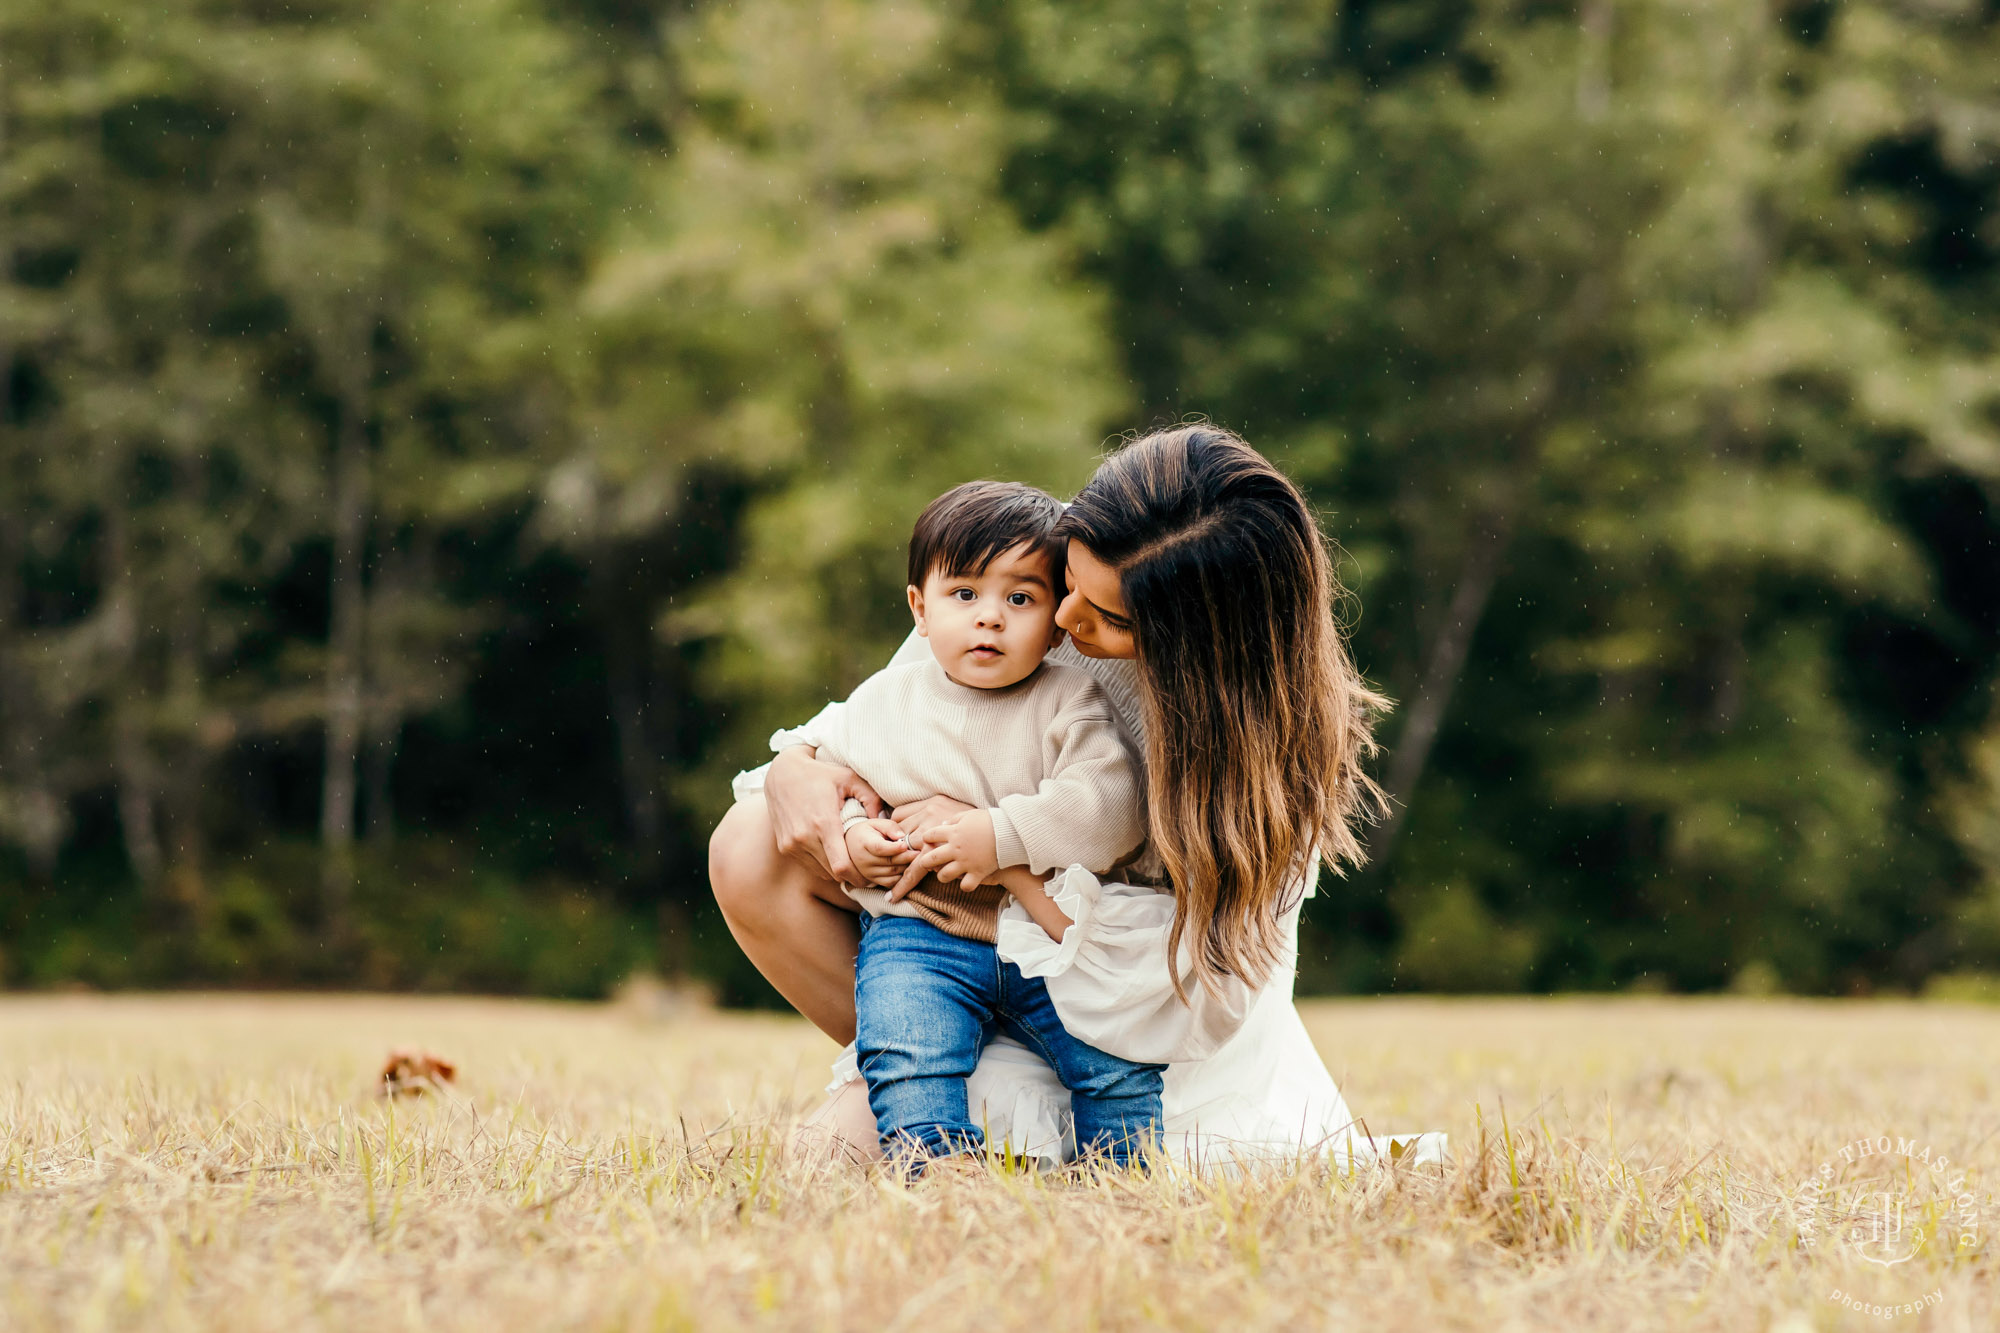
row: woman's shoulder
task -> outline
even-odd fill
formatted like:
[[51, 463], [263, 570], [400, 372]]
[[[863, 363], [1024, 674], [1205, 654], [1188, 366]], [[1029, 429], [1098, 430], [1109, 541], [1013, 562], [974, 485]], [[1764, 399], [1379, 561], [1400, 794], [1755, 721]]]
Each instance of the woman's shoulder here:
[[1087, 716], [1114, 723], [1118, 722], [1117, 712], [1107, 692], [1092, 675], [1071, 664], [1058, 662], [1051, 658], [1044, 661], [1031, 686], [1035, 711], [1046, 720]]
[[1064, 641], [1047, 655], [1046, 662], [1082, 672], [1099, 687], [1108, 698], [1121, 723], [1134, 740], [1143, 743], [1145, 734], [1140, 682], [1136, 663], [1129, 659], [1096, 658], [1083, 655], [1066, 636]]

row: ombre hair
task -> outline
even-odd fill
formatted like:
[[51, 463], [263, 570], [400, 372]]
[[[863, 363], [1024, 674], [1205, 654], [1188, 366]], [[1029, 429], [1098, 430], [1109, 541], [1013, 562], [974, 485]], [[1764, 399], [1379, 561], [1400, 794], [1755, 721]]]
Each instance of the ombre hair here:
[[1368, 687], [1352, 664], [1334, 614], [1339, 589], [1321, 529], [1294, 484], [1234, 433], [1202, 423], [1148, 434], [1112, 453], [1064, 514], [1057, 529], [1117, 572], [1144, 685], [1150, 835], [1176, 895], [1176, 913], [1169, 944], [1177, 994], [1187, 996], [1178, 960], [1185, 939], [1195, 978], [1210, 989], [1226, 974], [1260, 986], [1284, 957], [1280, 917], [1294, 905], [1317, 858], [1343, 870], [1366, 859], [1355, 828], [1379, 815], [1384, 799], [1362, 764], [1375, 750], [1371, 724], [1388, 701]]

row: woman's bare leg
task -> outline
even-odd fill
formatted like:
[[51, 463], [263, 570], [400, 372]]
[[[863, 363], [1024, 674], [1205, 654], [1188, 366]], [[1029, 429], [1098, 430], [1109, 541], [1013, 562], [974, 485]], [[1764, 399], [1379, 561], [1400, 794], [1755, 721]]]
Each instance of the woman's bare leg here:
[[824, 1153], [832, 1159], [864, 1164], [877, 1160], [882, 1156], [876, 1121], [868, 1100], [865, 1083], [854, 1079], [833, 1092], [800, 1126], [795, 1139], [798, 1149], [808, 1153]]
[[711, 837], [709, 863], [712, 889], [734, 938], [756, 967], [796, 1009], [835, 1041], [845, 1044], [853, 1039], [856, 1027], [853, 994], [858, 933], [854, 905], [833, 881], [778, 851], [763, 797], [758, 795], [733, 806]]

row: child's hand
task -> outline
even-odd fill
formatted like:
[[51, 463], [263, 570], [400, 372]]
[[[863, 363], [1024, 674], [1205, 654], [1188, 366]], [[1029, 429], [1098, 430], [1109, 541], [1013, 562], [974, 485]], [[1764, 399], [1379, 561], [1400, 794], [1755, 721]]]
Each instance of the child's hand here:
[[916, 858], [918, 852], [906, 839], [901, 829], [890, 820], [878, 818], [855, 823], [845, 831], [844, 840], [852, 863], [868, 883], [885, 888], [897, 885], [904, 873], [905, 866]]
[[973, 809], [933, 827], [929, 832], [912, 835], [911, 841], [923, 850], [902, 869], [901, 877], [890, 891], [890, 901], [898, 901], [927, 874], [935, 873], [942, 881], [955, 882], [968, 892], [998, 874], [996, 840], [989, 811]]

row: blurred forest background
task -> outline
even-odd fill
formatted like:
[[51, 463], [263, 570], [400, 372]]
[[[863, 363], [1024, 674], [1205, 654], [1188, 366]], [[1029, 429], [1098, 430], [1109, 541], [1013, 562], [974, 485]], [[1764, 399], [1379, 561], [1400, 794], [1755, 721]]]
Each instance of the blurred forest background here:
[[1305, 485], [1343, 547], [1361, 666], [1399, 701], [1381, 770], [1403, 813], [1373, 836], [1377, 864], [1309, 905], [1302, 985], [1316, 990], [1660, 988], [1859, 993], [2000, 968], [2000, 0], [453, 0], [7, 0], [0, 33], [0, 985], [359, 985], [594, 995], [641, 967], [703, 978], [739, 1002], [767, 997], [707, 900], [704, 838], [766, 735], [864, 677], [903, 633], [899, 554], [919, 505], [947, 484], [987, 474], [1073, 491], [1115, 433], [1200, 412], [1241, 430]]

